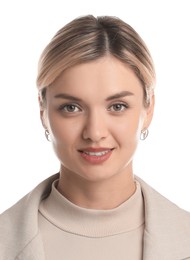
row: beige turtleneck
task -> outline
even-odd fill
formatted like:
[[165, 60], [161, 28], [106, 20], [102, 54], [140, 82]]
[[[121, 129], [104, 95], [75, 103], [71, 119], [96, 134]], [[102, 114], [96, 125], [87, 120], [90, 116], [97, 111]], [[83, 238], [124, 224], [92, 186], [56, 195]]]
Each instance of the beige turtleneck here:
[[44, 246], [45, 255], [47, 260], [103, 260], [122, 260], [126, 259], [133, 260], [138, 260], [142, 259], [144, 222], [144, 210], [143, 201], [140, 184], [136, 181], [137, 188], [135, 193], [125, 202], [116, 208], [109, 210], [95, 210], [82, 208], [70, 202], [57, 191], [56, 186], [57, 181], [52, 184], [52, 190], [48, 198], [41, 202], [39, 213], [39, 226]]

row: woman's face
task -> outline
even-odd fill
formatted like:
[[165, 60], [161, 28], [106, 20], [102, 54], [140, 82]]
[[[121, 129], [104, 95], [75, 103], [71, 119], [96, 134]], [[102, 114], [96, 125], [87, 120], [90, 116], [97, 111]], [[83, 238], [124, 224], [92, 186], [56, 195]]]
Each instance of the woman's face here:
[[47, 89], [46, 96], [46, 106], [45, 110], [41, 112], [43, 123], [49, 130], [52, 142], [55, 152], [61, 163], [61, 168], [62, 172], [91, 181], [98, 181], [122, 174], [132, 173], [132, 159], [140, 137], [141, 130], [148, 127], [152, 117], [153, 105], [146, 109], [143, 104], [143, 90], [140, 82], [131, 69], [113, 57], [107, 56], [94, 61], [78, 65], [68, 69], [58, 78], [52, 86]]

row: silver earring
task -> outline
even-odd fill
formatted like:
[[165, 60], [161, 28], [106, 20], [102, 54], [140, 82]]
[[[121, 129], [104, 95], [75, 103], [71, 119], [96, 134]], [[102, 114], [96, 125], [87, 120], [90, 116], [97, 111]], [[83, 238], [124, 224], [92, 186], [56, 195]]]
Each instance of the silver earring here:
[[147, 137], [149, 133], [149, 130], [147, 129], [143, 129], [142, 131], [141, 129], [140, 140], [145, 140]]
[[50, 134], [48, 130], [46, 129], [45, 131], [45, 135], [46, 139], [50, 142], [51, 141], [50, 136]]

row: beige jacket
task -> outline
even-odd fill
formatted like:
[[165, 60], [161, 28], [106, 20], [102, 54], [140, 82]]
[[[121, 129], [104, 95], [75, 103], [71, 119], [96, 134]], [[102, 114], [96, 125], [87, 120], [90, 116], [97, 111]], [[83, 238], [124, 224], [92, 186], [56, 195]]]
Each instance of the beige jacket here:
[[[186, 212], [170, 202], [137, 177], [137, 179], [141, 185], [145, 203], [145, 221], [144, 244], [143, 260], [184, 260], [190, 259], [190, 213]], [[58, 173], [39, 184], [32, 192], [27, 195], [16, 204], [1, 215], [0, 216], [0, 260], [45, 260], [42, 241], [38, 229], [38, 208], [41, 200], [49, 194], [51, 187], [51, 183], [59, 177]]]

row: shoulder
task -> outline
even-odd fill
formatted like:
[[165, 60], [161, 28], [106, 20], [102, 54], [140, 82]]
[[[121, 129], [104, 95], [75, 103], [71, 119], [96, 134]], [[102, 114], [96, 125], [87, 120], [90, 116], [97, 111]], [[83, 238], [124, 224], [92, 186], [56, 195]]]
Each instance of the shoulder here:
[[154, 207], [156, 209], [163, 210], [164, 212], [176, 210], [180, 212], [188, 217], [190, 217], [190, 212], [186, 211], [182, 209], [174, 203], [172, 202], [157, 191], [143, 180], [136, 176], [136, 178], [139, 182], [141, 185], [143, 195], [145, 203], [148, 206]]
[[142, 192], [144, 200], [145, 216], [145, 240], [149, 244], [151, 244], [152, 251], [156, 254], [160, 255], [163, 250], [168, 253], [172, 251], [174, 255], [176, 249], [176, 255], [180, 252], [185, 255], [190, 255], [190, 213], [180, 208], [175, 204], [166, 198], [142, 180], [138, 177], [135, 178], [138, 180], [141, 185]]
[[175, 204], [162, 195], [157, 191], [141, 179], [138, 177], [136, 177], [139, 182], [140, 182], [143, 196], [144, 197], [145, 209], [147, 212], [147, 214], [152, 214], [150, 215], [161, 219], [164, 217], [167, 219], [173, 219], [177, 220], [178, 219], [180, 221], [179, 217], [182, 218], [190, 223], [190, 212], [186, 211]]
[[32, 238], [36, 236], [38, 232], [38, 226], [37, 222], [38, 216], [38, 211], [39, 205], [42, 199], [48, 195], [51, 189], [51, 185], [53, 181], [59, 177], [57, 173], [41, 183], [33, 190], [20, 200], [17, 203], [0, 215], [0, 259], [9, 259], [7, 255], [15, 256], [25, 247], [27, 243], [32, 240]]

